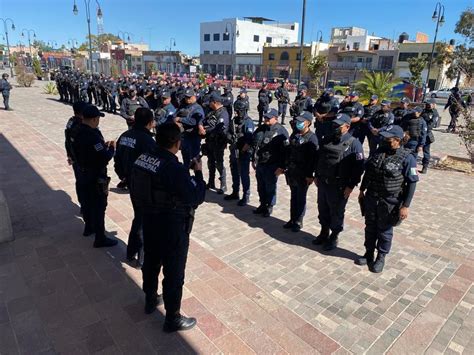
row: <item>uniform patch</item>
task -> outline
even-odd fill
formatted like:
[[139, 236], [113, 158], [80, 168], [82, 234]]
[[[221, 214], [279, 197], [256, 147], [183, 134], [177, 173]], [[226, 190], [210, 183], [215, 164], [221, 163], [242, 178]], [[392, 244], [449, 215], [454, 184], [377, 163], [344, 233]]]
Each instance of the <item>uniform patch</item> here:
[[94, 149], [98, 152], [104, 149], [104, 147], [102, 143], [97, 143], [99, 144], [94, 145]]
[[361, 153], [356, 153], [356, 160], [364, 160], [364, 155], [361, 151]]
[[410, 169], [410, 174], [411, 176], [415, 176], [419, 174], [417, 174], [417, 169], [413, 167], [411, 168]]

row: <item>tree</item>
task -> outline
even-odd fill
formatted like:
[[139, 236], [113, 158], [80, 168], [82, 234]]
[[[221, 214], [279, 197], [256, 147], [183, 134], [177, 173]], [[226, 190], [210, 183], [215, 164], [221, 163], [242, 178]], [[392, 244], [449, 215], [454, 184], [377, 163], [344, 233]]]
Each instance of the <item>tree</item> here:
[[[104, 43], [109, 42], [107, 41], [115, 42], [120, 41], [122, 40], [118, 37], [110, 33], [103, 33], [105, 34], [97, 35], [91, 34], [92, 49], [94, 51], [98, 51]], [[80, 45], [78, 49], [81, 51], [88, 51], [89, 49], [89, 36], [86, 36], [86, 41]]]
[[319, 91], [321, 87], [321, 82], [323, 77], [328, 69], [328, 65], [327, 56], [318, 55], [310, 59], [310, 61], [306, 62], [306, 66], [309, 73], [311, 77], [311, 86], [315, 88], [316, 92], [315, 94], [319, 96]]
[[367, 100], [373, 95], [377, 95], [379, 98], [379, 100], [390, 99], [395, 96], [396, 92], [393, 91], [394, 87], [402, 82], [399, 78], [393, 78], [393, 74], [389, 72], [370, 72], [366, 71], [364, 74], [364, 78], [356, 83], [356, 89], [360, 92], [360, 96], [362, 100]]
[[32, 65], [35, 75], [39, 78], [40, 78], [44, 75], [43, 74], [40, 61], [39, 62], [38, 58], [34, 57], [32, 61]]
[[23, 62], [19, 61], [15, 67], [16, 80], [19, 85], [26, 87], [31, 87], [31, 86], [35, 80], [35, 75], [31, 73], [28, 73], [26, 68]]
[[422, 55], [421, 57], [413, 57], [408, 59], [409, 67], [410, 75], [411, 73], [410, 81], [416, 88], [421, 87], [422, 83], [422, 72], [425, 68], [427, 64], [428, 60], [426, 55]]
[[32, 45], [37, 48], [38, 48], [38, 50], [42, 52], [46, 52], [53, 51], [53, 47], [41, 40], [35, 40]]
[[473, 9], [469, 7], [463, 12], [461, 14], [460, 18], [456, 24], [455, 33], [462, 35], [465, 39], [465, 41], [471, 44], [474, 42], [474, 13]]

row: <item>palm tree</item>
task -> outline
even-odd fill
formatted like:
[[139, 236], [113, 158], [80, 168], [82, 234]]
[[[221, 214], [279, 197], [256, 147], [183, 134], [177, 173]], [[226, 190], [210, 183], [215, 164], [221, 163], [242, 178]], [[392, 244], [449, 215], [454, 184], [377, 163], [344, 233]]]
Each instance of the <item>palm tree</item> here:
[[356, 83], [356, 88], [360, 93], [360, 98], [363, 100], [369, 100], [372, 95], [377, 95], [380, 101], [386, 99], [391, 99], [398, 93], [393, 91], [394, 87], [403, 82], [398, 78], [393, 79], [393, 74], [389, 72], [370, 72], [366, 71], [364, 77], [364, 78]]

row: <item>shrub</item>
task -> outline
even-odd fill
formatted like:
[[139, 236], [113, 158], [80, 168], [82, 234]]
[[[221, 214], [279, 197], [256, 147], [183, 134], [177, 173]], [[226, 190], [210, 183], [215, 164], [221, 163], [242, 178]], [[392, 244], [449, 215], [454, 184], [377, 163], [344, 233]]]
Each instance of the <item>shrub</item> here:
[[52, 82], [50, 82], [45, 85], [44, 85], [43, 89], [43, 93], [50, 95], [58, 95], [58, 91], [56, 85]]

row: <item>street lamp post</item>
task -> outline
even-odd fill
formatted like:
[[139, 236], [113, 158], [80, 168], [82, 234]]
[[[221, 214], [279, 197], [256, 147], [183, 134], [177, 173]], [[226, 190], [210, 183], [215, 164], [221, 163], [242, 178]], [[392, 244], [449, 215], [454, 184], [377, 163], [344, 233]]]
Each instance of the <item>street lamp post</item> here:
[[439, 2], [437, 2], [432, 18], [436, 23], [436, 27], [435, 34], [433, 42], [432, 49], [428, 65], [428, 68], [426, 80], [423, 91], [423, 101], [424, 101], [426, 94], [426, 88], [428, 87], [431, 68], [433, 60], [436, 42], [439, 26], [443, 25], [445, 21], [444, 14], [445, 10], [444, 5], [443, 5]]
[[301, 76], [303, 60], [303, 56], [304, 38], [305, 21], [306, 9], [306, 0], [303, 0], [302, 19], [301, 37], [300, 42], [300, 56], [299, 61], [298, 80], [298, 87], [300, 86], [301, 80]]
[[318, 35], [320, 35], [319, 37], [319, 41], [320, 43], [323, 42], [323, 34], [321, 30], [318, 30], [316, 37], [318, 37]]
[[75, 45], [79, 44], [78, 43], [77, 39], [73, 38], [69, 38], [71, 39], [68, 39], [67, 43], [71, 45], [71, 49], [75, 49]]
[[[92, 0], [84, 0], [85, 7], [86, 11], [86, 16], [88, 27], [89, 50], [89, 60], [91, 73], [95, 72], [94, 71], [93, 69], [92, 48], [92, 44], [91, 33], [90, 24], [91, 20], [90, 15], [90, 1]], [[98, 8], [97, 11], [97, 17], [102, 19], [103, 15], [99, 2], [98, 1], [98, 0], [95, 0]], [[78, 15], [78, 9], [75, 0], [74, 0], [73, 11], [74, 15]]]
[[[133, 38], [133, 34], [128, 32], [120, 31], [118, 31], [118, 38], [123, 40], [125, 44], [125, 40], [129, 41], [126, 43], [129, 43], [131, 39], [132, 36]], [[122, 37], [120, 36], [122, 33]]]
[[230, 36], [230, 34], [227, 25], [229, 25], [231, 32], [232, 30], [231, 45], [231, 52], [230, 50], [231, 58], [231, 81], [233, 81], [234, 72], [235, 52], [235, 37], [240, 35], [237, 26], [233, 27], [232, 23], [228, 22], [226, 23], [225, 34], [226, 36]]
[[30, 59], [32, 62], [32, 57], [31, 40], [31, 31], [33, 34], [33, 38], [36, 39], [36, 34], [34, 30], [32, 29], [22, 29], [22, 31], [21, 36], [23, 37], [25, 36], [25, 32], [24, 31], [28, 32], [27, 33], [28, 42], [29, 46]]
[[9, 65], [10, 67], [11, 77], [14, 77], [13, 70], [13, 66], [11, 62], [10, 61], [10, 50], [8, 33], [8, 29], [7, 22], [10, 21], [11, 23], [11, 29], [14, 30], [15, 30], [15, 26], [13, 20], [10, 18], [5, 18], [7, 19], [0, 18], [3, 22], [4, 26], [4, 30], [7, 44], [8, 60]]
[[173, 50], [172, 49], [172, 47], [176, 47], [176, 39], [172, 37], [170, 38], [170, 42], [169, 51]]

